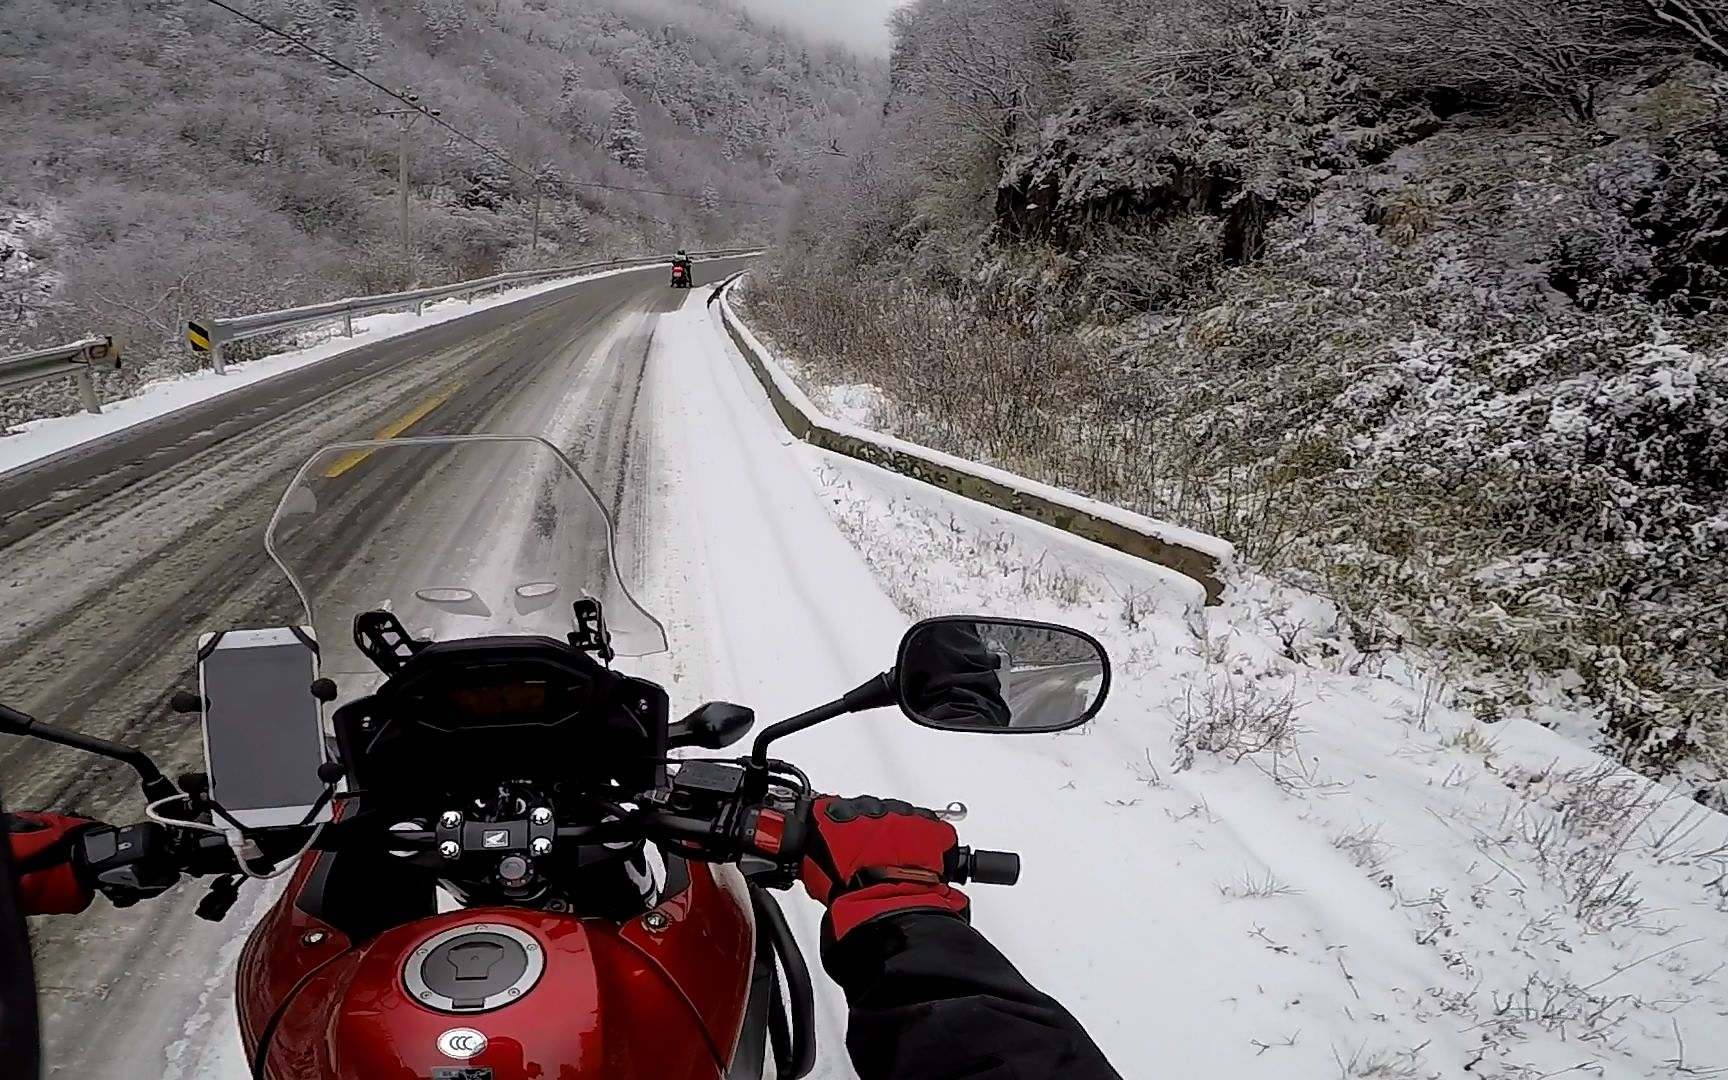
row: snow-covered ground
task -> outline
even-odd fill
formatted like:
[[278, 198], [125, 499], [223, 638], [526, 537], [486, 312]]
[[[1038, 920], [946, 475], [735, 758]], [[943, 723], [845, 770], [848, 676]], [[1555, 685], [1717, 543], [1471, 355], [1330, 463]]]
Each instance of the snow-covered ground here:
[[[976, 611], [1051, 619], [1092, 632], [1110, 648], [1116, 676], [1109, 704], [1090, 727], [1062, 735], [997, 737], [926, 731], [887, 711], [834, 721], [777, 745], [825, 790], [899, 795], [929, 805], [966, 801], [965, 843], [1023, 852], [1025, 872], [1017, 888], [971, 887], [976, 922], [1032, 980], [1070, 1005], [1127, 1078], [1664, 1078], [1714, 1075], [1728, 1065], [1728, 985], [1715, 976], [1728, 959], [1728, 822], [1530, 724], [1483, 726], [1442, 704], [1435, 679], [1400, 656], [1360, 654], [1323, 604], [1246, 580], [1223, 608], [1202, 608], [1197, 586], [1164, 570], [789, 439], [698, 295], [655, 326], [649, 373], [652, 431], [643, 602], [667, 623], [673, 651], [630, 666], [666, 683], [678, 712], [715, 697], [750, 704], [763, 724], [834, 696], [891, 663], [900, 633], [926, 613]], [[220, 993], [193, 1038], [213, 1034], [183, 1076], [243, 1076]], [[846, 1077], [843, 999], [824, 982], [819, 988], [820, 1077]], [[796, 893], [784, 902], [813, 958], [819, 909]]]
[[[1322, 603], [1245, 580], [1223, 608], [1202, 609], [1193, 585], [1158, 568], [788, 439], [737, 356], [695, 304], [660, 325], [663, 402], [670, 501], [690, 549], [672, 555], [658, 600], [678, 610], [672, 637], [704, 641], [707, 666], [683, 671], [682, 704], [717, 695], [752, 703], [765, 721], [828, 698], [890, 662], [896, 638], [915, 616], [966, 610], [1046, 618], [1091, 631], [1109, 646], [1118, 677], [1101, 718], [1075, 734], [1002, 738], [929, 732], [888, 713], [832, 722], [782, 746], [824, 788], [968, 802], [967, 842], [1023, 851], [1026, 873], [1016, 889], [973, 888], [977, 922], [1029, 976], [1073, 1007], [1127, 1077], [1677, 1077], [1728, 1068], [1728, 993], [1714, 977], [1728, 957], [1728, 822], [1536, 726], [1517, 722], [1487, 727], [1440, 704], [1437, 680], [1397, 655], [1361, 655]], [[827, 997], [824, 1074], [840, 1076], [841, 1001]], [[791, 905], [812, 945], [817, 912], [802, 900]]]
[[354, 319], [354, 337], [339, 336], [339, 325], [301, 335], [302, 346], [247, 362], [227, 364], [224, 376], [208, 370], [147, 383], [136, 395], [104, 402], [101, 414], [81, 413], [26, 422], [0, 433], [0, 475], [79, 445], [146, 422], [188, 406], [300, 368], [336, 357], [354, 349], [584, 281], [633, 272], [634, 267], [557, 279], [500, 292], [471, 301], [453, 299], [427, 305], [421, 315], [412, 311], [390, 312]]

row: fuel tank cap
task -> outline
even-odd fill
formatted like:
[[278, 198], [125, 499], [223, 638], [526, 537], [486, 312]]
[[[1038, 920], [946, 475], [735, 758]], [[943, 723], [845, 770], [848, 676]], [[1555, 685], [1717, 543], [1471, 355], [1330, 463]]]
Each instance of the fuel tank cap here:
[[531, 991], [545, 970], [544, 948], [530, 933], [510, 925], [477, 923], [453, 927], [425, 940], [411, 952], [404, 966], [403, 979], [410, 996], [424, 1006], [451, 1013], [471, 1013], [492, 1010], [519, 1000]]

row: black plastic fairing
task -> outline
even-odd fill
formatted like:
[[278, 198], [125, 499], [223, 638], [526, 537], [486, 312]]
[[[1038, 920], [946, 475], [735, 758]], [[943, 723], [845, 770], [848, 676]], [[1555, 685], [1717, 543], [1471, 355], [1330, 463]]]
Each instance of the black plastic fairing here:
[[669, 702], [665, 691], [651, 682], [615, 673], [564, 643], [548, 637], [497, 637], [433, 643], [417, 651], [373, 694], [340, 707], [332, 720], [352, 787], [366, 792], [372, 803], [399, 804], [502, 780], [610, 785], [641, 791], [664, 780]]

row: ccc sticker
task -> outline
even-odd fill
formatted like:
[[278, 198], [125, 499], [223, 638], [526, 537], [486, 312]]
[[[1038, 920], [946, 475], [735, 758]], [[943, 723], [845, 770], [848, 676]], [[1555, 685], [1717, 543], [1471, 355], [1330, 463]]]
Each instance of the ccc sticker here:
[[488, 1039], [482, 1032], [469, 1028], [457, 1028], [444, 1031], [437, 1040], [437, 1049], [447, 1057], [461, 1060], [467, 1060], [483, 1052], [488, 1044]]

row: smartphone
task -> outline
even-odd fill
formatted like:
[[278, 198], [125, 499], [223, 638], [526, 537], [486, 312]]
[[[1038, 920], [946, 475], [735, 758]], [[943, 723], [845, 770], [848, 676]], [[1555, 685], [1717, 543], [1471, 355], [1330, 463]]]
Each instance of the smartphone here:
[[[315, 817], [311, 815], [327, 786], [318, 773], [326, 758], [320, 704], [311, 691], [317, 675], [317, 648], [310, 627], [279, 627], [204, 634], [199, 641], [199, 677], [203, 708], [203, 738], [211, 797], [237, 821], [249, 828], [268, 828], [331, 820], [328, 799]], [[215, 823], [233, 831], [219, 814]]]

